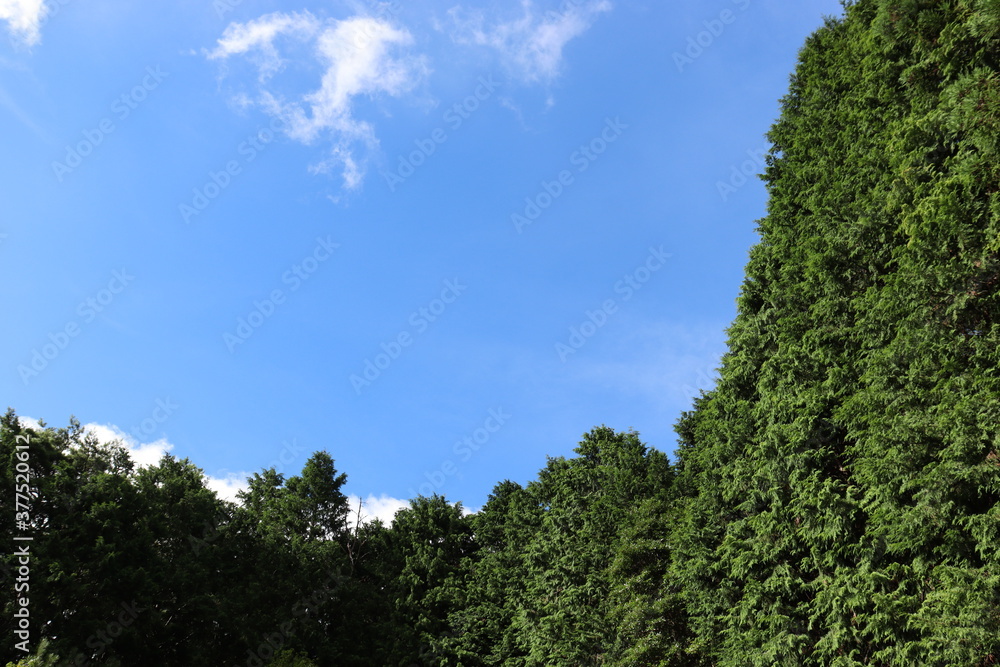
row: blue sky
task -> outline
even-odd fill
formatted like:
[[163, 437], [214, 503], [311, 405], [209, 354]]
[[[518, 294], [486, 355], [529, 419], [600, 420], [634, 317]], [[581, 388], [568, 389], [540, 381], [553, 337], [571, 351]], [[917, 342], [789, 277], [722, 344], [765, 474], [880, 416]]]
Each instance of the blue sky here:
[[4, 195], [0, 226], [0, 279], [7, 315], [0, 333], [0, 393], [19, 414], [62, 427], [73, 414], [105, 439], [120, 436], [142, 462], [166, 452], [193, 460], [227, 494], [250, 472], [274, 465], [287, 475], [297, 473], [312, 451], [328, 450], [348, 477], [348, 492], [369, 500], [370, 512], [385, 514], [416, 493], [441, 493], [474, 509], [503, 478], [526, 483], [550, 456], [570, 455], [583, 433], [599, 424], [638, 431], [647, 444], [670, 453], [676, 445], [672, 425], [701, 387], [708, 387], [724, 347], [756, 222], [767, 210], [764, 188], [754, 174], [802, 42], [829, 15], [841, 14], [839, 2], [571, 0], [380, 2], [180, 0], [167, 4], [69, 0], [0, 0], [0, 174]]

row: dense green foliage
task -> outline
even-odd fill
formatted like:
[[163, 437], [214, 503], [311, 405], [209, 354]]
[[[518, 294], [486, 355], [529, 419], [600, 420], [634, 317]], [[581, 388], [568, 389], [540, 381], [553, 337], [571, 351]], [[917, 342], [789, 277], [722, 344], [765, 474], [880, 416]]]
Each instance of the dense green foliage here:
[[[602, 656], [619, 638], [605, 619], [632, 598], [613, 597], [615, 555], [624, 528], [647, 517], [636, 510], [644, 499], [664, 499], [673, 474], [664, 454], [646, 448], [634, 433], [619, 434], [603, 426], [586, 435], [574, 459], [554, 459], [526, 489], [508, 481], [498, 486], [484, 510], [472, 516], [439, 496], [415, 498], [390, 525], [348, 523], [348, 500], [340, 490], [346, 480], [327, 453], [313, 454], [300, 475], [286, 479], [272, 469], [253, 475], [238, 505], [221, 500], [206, 488], [201, 470], [167, 455], [156, 466], [135, 470], [122, 447], [99, 445], [73, 421], [68, 429], [23, 429], [12, 410], [0, 421], [0, 452], [6, 483], [14, 485], [17, 441], [30, 440], [28, 461], [35, 498], [30, 507], [30, 526], [15, 530], [13, 504], [6, 494], [1, 508], [7, 536], [31, 533], [30, 603], [33, 637], [46, 640], [24, 664], [199, 665], [381, 665], [602, 664]], [[4, 658], [20, 659], [12, 626], [6, 626]], [[9, 586], [18, 568], [14, 555], [3, 556], [5, 580]], [[5, 604], [6, 619], [14, 617], [13, 599]]]
[[[17, 436], [31, 436], [31, 605], [34, 657], [14, 650], [13, 598], [7, 597], [2, 658], [26, 665], [66, 664], [476, 666], [968, 666], [1000, 665], [1000, 0], [858, 0], [806, 42], [776, 125], [765, 176], [771, 201], [748, 265], [718, 382], [677, 423], [679, 447], [674, 465], [634, 434], [599, 427], [584, 436], [573, 458], [552, 458], [532, 482], [497, 484], [483, 509], [472, 515], [441, 497], [417, 498], [388, 525], [353, 523], [341, 475], [328, 453], [313, 454], [298, 477], [267, 470], [253, 476], [238, 505], [217, 499], [193, 464], [167, 456], [155, 467], [135, 469], [121, 448], [100, 446], [72, 420], [69, 428], [24, 431], [11, 410], [0, 423], [1, 484], [14, 489]], [[0, 522], [8, 545], [15, 530], [13, 498], [0, 494]], [[14, 588], [15, 556], [2, 557], [4, 586]]]
[[997, 457], [1000, 411], [998, 292], [1000, 288], [1000, 87], [1000, 2], [858, 2], [807, 41], [780, 119], [769, 134], [773, 147], [766, 176], [770, 195], [769, 216], [760, 223], [761, 242], [753, 249], [718, 386], [683, 419], [679, 482], [687, 491], [674, 541], [675, 572], [686, 596], [697, 647], [723, 665], [980, 665], [1000, 661], [1000, 469]]

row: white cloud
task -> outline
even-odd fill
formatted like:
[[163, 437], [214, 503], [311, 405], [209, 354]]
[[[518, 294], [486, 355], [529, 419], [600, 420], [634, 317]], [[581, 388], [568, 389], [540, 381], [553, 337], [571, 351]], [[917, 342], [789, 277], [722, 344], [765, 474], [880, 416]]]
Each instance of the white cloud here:
[[148, 467], [158, 464], [162, 457], [174, 448], [164, 437], [148, 443], [141, 443], [133, 436], [123, 431], [117, 426], [110, 424], [89, 423], [82, 426], [84, 430], [94, 434], [100, 443], [109, 444], [117, 440], [125, 447], [137, 467]]
[[247, 479], [252, 476], [250, 473], [231, 473], [224, 478], [215, 477], [206, 475], [206, 486], [213, 491], [221, 498], [236, 503], [240, 503], [236, 493], [248, 490]]
[[[148, 443], [141, 443], [132, 435], [125, 432], [116, 425], [108, 424], [89, 423], [82, 426], [84, 431], [94, 435], [100, 444], [106, 445], [117, 442], [124, 447], [137, 467], [142, 468], [158, 464], [164, 455], [169, 453], [175, 447], [164, 437]], [[233, 502], [237, 502], [236, 492], [246, 489], [249, 473], [232, 473], [223, 478], [205, 475], [205, 485], [220, 497]], [[23, 427], [40, 430], [39, 421], [31, 417], [19, 416], [19, 421]]]
[[454, 24], [452, 39], [461, 44], [471, 44], [490, 47], [498, 51], [508, 67], [528, 83], [541, 82], [546, 83], [555, 79], [561, 71], [564, 47], [571, 40], [587, 31], [600, 14], [611, 10], [612, 6], [609, 0], [566, 0], [559, 11], [542, 12], [536, 8], [533, 0], [521, 0], [521, 17], [513, 20], [496, 22], [488, 26], [485, 12], [467, 10], [461, 7], [453, 7], [448, 13]]
[[31, 417], [23, 416], [18, 416], [18, 422], [22, 428], [28, 428], [34, 430], [42, 430], [38, 420]]
[[259, 68], [261, 81], [265, 81], [282, 68], [283, 62], [274, 44], [275, 39], [282, 35], [288, 35], [303, 39], [311, 38], [320, 27], [320, 22], [308, 12], [287, 14], [275, 12], [246, 23], [232, 23], [225, 30], [222, 37], [218, 41], [218, 47], [207, 56], [211, 59], [224, 59], [233, 55], [252, 53], [251, 58]]
[[40, 41], [40, 29], [42, 21], [47, 12], [43, 0], [0, 0], [0, 19], [7, 22], [9, 31], [15, 39], [29, 46], [36, 44]]
[[362, 503], [361, 512], [361, 523], [368, 523], [376, 518], [380, 519], [386, 527], [391, 526], [394, 516], [398, 510], [410, 507], [409, 501], [391, 497], [384, 494], [377, 496], [370, 494], [362, 501], [358, 495], [349, 495], [350, 507], [350, 512], [347, 524], [353, 526], [357, 518], [359, 499]]
[[[310, 14], [285, 14], [278, 12], [244, 24], [234, 23], [227, 27], [216, 49], [209, 54], [210, 59], [225, 59], [235, 55], [248, 54], [259, 69], [259, 89], [252, 98], [254, 103], [267, 113], [282, 121], [290, 138], [309, 145], [323, 139], [330, 142], [329, 155], [310, 168], [315, 173], [326, 173], [337, 167], [341, 169], [345, 187], [350, 190], [359, 188], [367, 170], [367, 155], [379, 145], [371, 123], [356, 118], [355, 100], [360, 96], [376, 97], [383, 94], [398, 98], [413, 89], [428, 73], [425, 58], [404, 52], [415, 43], [412, 34], [383, 20], [362, 16], [322, 24]], [[302, 42], [314, 42], [313, 57], [324, 72], [318, 89], [288, 100], [268, 87], [268, 80], [283, 67], [283, 61], [275, 46], [275, 37], [282, 34], [294, 36]]]
[[[89, 423], [82, 426], [83, 430], [94, 435], [101, 444], [107, 445], [117, 441], [124, 447], [138, 467], [147, 467], [158, 464], [163, 455], [168, 453], [175, 447], [164, 438], [148, 443], [141, 443], [133, 436], [121, 430], [117, 425]], [[386, 526], [391, 526], [396, 511], [409, 507], [409, 501], [395, 498], [382, 494], [378, 496], [370, 494], [362, 501], [361, 518], [362, 523], [367, 523], [376, 518], [381, 519]], [[223, 499], [235, 503], [240, 502], [236, 494], [249, 488], [247, 480], [253, 473], [239, 472], [227, 474], [224, 478], [205, 474], [205, 485]], [[353, 526], [357, 516], [360, 497], [356, 495], [349, 495], [349, 511], [348, 523]], [[21, 427], [41, 430], [38, 420], [28, 416], [18, 416]]]
[[[383, 494], [377, 496], [370, 494], [362, 501], [361, 514], [361, 523], [366, 524], [377, 518], [381, 520], [386, 527], [390, 527], [397, 512], [402, 509], [410, 509], [410, 501], [396, 498]], [[358, 505], [360, 497], [356, 495], [348, 495], [350, 510], [348, 518], [348, 525], [353, 527], [358, 517]], [[477, 512], [482, 508], [475, 509], [469, 508], [462, 505], [462, 516], [468, 516]], [[458, 503], [451, 502], [453, 506]]]
[[[166, 438], [161, 438], [148, 443], [141, 443], [132, 435], [124, 432], [117, 425], [89, 423], [82, 426], [84, 430], [94, 435], [101, 444], [109, 444], [118, 440], [125, 448], [138, 468], [156, 466], [165, 455], [175, 448]], [[205, 475], [205, 485], [216, 493], [219, 497], [237, 503], [236, 493], [246, 489], [249, 473], [232, 473], [223, 478]]]

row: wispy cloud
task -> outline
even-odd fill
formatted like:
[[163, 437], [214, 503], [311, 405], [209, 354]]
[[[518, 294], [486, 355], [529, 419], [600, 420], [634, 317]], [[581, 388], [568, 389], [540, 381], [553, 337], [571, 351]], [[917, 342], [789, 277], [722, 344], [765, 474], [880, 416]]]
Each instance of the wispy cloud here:
[[8, 112], [36, 135], [39, 139], [45, 143], [51, 143], [51, 139], [46, 131], [34, 121], [34, 119], [17, 104], [10, 96], [2, 86], [0, 86], [0, 107], [5, 108]]
[[313, 37], [321, 26], [320, 21], [308, 12], [290, 14], [275, 12], [245, 23], [232, 23], [226, 28], [218, 42], [218, 46], [209, 55], [209, 59], [223, 59], [235, 55], [247, 55], [258, 67], [262, 83], [281, 70], [283, 62], [275, 45], [275, 40], [281, 36], [287, 36], [302, 40], [307, 40]]
[[471, 10], [458, 6], [447, 11], [452, 23], [451, 37], [457, 43], [489, 47], [497, 51], [509, 69], [527, 83], [548, 83], [555, 79], [562, 71], [563, 51], [568, 42], [586, 32], [601, 14], [610, 11], [612, 6], [609, 0], [580, 0], [564, 2], [559, 11], [538, 9], [533, 0], [521, 0], [520, 17], [504, 21], [489, 16], [482, 10]]
[[6, 21], [8, 25], [8, 30], [13, 38], [28, 46], [36, 45], [40, 40], [40, 27], [47, 10], [42, 0], [0, 0], [0, 20]]
[[[415, 40], [407, 30], [395, 27], [387, 21], [366, 16], [322, 22], [309, 13], [291, 14], [276, 12], [244, 24], [234, 23], [227, 27], [214, 50], [208, 54], [209, 59], [222, 60], [242, 54], [258, 67], [258, 90], [246, 98], [270, 115], [281, 120], [289, 137], [305, 144], [328, 141], [328, 156], [312, 166], [314, 173], [326, 173], [341, 168], [345, 188], [352, 190], [359, 188], [366, 173], [368, 156], [379, 145], [372, 123], [356, 118], [356, 97], [385, 95], [399, 97], [412, 90], [428, 73], [425, 57], [408, 52]], [[285, 62], [275, 44], [280, 35], [313, 45], [312, 58], [324, 70], [318, 89], [289, 99], [271, 88], [268, 81], [283, 69]]]
[[634, 396], [666, 410], [673, 410], [679, 405], [687, 409], [702, 390], [712, 390], [717, 379], [717, 368], [726, 349], [724, 326], [685, 326], [669, 322], [652, 322], [634, 328], [601, 356], [573, 358], [567, 365], [566, 381], [576, 385], [603, 387], [619, 395]]

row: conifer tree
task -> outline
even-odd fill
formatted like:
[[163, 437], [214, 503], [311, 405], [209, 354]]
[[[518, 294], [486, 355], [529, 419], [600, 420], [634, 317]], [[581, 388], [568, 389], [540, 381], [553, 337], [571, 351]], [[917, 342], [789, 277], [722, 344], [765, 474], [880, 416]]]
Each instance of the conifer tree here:
[[705, 652], [720, 665], [983, 665], [1000, 657], [1000, 572], [998, 565], [1000, 379], [997, 375], [1000, 211], [996, 132], [1000, 5], [992, 1], [923, 1], [865, 0], [848, 4], [844, 20], [831, 20], [807, 41], [771, 137], [773, 145], [765, 177], [771, 200], [749, 263], [718, 385], [678, 425], [685, 442], [679, 462], [682, 516], [673, 539], [674, 578], [683, 588], [696, 637], [690, 649]]

